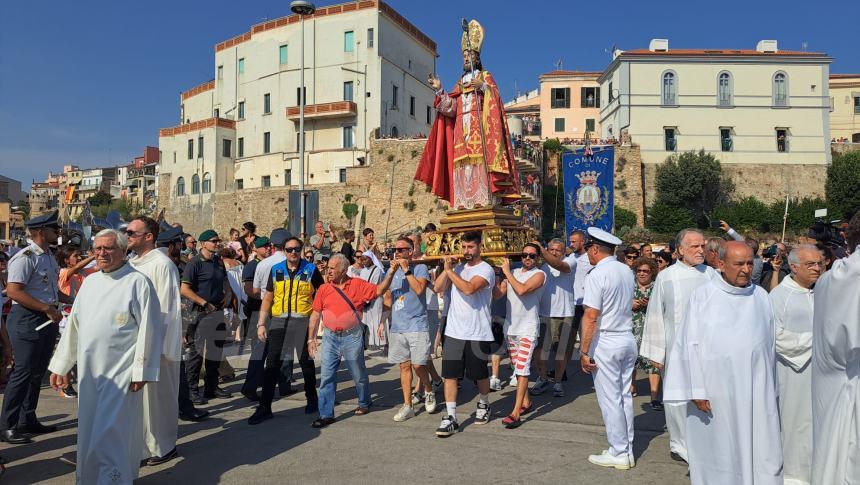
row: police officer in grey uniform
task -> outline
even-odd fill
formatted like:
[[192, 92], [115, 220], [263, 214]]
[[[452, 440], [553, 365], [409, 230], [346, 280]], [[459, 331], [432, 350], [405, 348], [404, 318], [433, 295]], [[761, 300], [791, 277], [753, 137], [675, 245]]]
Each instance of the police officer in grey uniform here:
[[[41, 425], [36, 418], [36, 411], [42, 379], [52, 355], [58, 332], [58, 323], [63, 317], [57, 305], [71, 302], [68, 296], [60, 292], [58, 284], [59, 268], [49, 247], [57, 243], [59, 232], [58, 213], [56, 212], [31, 219], [26, 224], [30, 233], [31, 244], [14, 255], [8, 263], [8, 284], [7, 295], [14, 301], [7, 322], [15, 363], [6, 387], [0, 419], [0, 440], [13, 444], [29, 443], [31, 439], [26, 435], [49, 433], [55, 431], [57, 427]], [[48, 325], [38, 330], [39, 326], [50, 321]]]

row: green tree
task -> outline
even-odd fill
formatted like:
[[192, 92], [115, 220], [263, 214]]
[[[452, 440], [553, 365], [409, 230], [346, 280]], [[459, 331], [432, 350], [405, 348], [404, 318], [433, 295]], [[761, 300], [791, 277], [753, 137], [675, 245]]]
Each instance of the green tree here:
[[673, 205], [657, 200], [650, 208], [647, 213], [646, 225], [649, 230], [659, 233], [666, 234], [674, 234], [685, 228], [692, 227], [696, 225], [691, 211], [681, 206]]
[[637, 226], [637, 218], [635, 213], [629, 210], [616, 206], [614, 209], [614, 224], [617, 229], [627, 228], [631, 228]]
[[28, 200], [21, 200], [12, 205], [24, 213], [24, 218], [29, 220], [30, 212], [30, 204]]
[[543, 147], [546, 151], [555, 153], [559, 153], [563, 151], [564, 147], [558, 139], [557, 137], [553, 139], [548, 139], [543, 143]]
[[776, 230], [781, 227], [782, 213], [776, 218], [774, 209], [775, 205], [769, 206], [754, 197], [745, 197], [714, 209], [711, 216], [713, 221], [723, 220], [742, 233], [750, 230], [767, 232]]
[[88, 201], [91, 207], [94, 206], [109, 206], [113, 200], [110, 194], [103, 192], [98, 192], [98, 193], [89, 198]]
[[656, 201], [666, 206], [687, 209], [691, 215], [693, 221], [703, 227], [708, 223], [707, 217], [717, 206], [728, 204], [735, 185], [722, 171], [720, 162], [712, 155], [702, 150], [697, 153], [692, 151], [671, 156], [657, 167], [656, 180]]
[[834, 156], [832, 162], [828, 167], [825, 188], [827, 200], [839, 214], [831, 213], [829, 217], [841, 217], [845, 219], [850, 218], [856, 211], [860, 210], [860, 151], [854, 151]]

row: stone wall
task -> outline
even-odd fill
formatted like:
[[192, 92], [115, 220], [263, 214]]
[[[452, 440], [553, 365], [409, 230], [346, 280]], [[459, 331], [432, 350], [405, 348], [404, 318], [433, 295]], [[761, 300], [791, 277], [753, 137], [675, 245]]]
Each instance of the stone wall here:
[[[735, 184], [734, 198], [739, 198], [753, 196], [762, 201], [768, 203], [785, 199], [786, 195], [796, 198], [807, 198], [824, 197], [824, 189], [827, 165], [795, 164], [729, 164], [723, 163], [722, 168], [725, 174], [729, 175]], [[657, 164], [644, 164], [644, 177], [645, 205], [649, 206], [653, 203], [655, 198], [656, 172]]]
[[860, 143], [831, 143], [831, 152], [834, 156], [840, 154], [842, 154], [854, 151], [860, 151]]
[[[370, 162], [367, 166], [347, 168], [347, 183], [307, 185], [308, 190], [319, 190], [320, 218], [332, 224], [335, 229], [353, 228], [359, 231], [365, 227], [372, 227], [380, 239], [387, 232], [392, 235], [422, 227], [429, 222], [437, 224], [447, 209], [447, 203], [429, 192], [423, 184], [412, 181], [426, 140], [415, 140], [372, 140], [370, 151]], [[194, 233], [210, 227], [224, 234], [232, 227], [238, 228], [246, 221], [255, 221], [259, 234], [268, 234], [276, 227], [284, 227], [289, 215], [289, 190], [298, 188], [282, 186], [215, 193], [208, 201], [201, 204], [191, 204], [192, 195], [179, 199], [163, 193], [159, 194], [158, 210], [166, 206], [165, 217], [169, 222], [180, 222], [187, 231]], [[359, 214], [351, 221], [347, 220], [343, 210], [347, 197], [359, 207]], [[169, 174], [161, 174], [159, 187], [172, 187]]]

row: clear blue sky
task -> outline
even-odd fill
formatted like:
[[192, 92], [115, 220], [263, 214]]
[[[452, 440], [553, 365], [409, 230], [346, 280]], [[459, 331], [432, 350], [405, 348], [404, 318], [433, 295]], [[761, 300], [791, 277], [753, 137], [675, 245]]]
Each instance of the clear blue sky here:
[[[179, 92], [214, 77], [214, 44], [248, 30], [253, 23], [289, 14], [289, 1], [161, 1], [88, 0], [79, 2], [48, 0], [40, 2], [4, 1], [0, 11], [0, 174], [23, 181], [27, 190], [32, 179], [42, 180], [50, 169], [58, 170], [67, 162], [89, 167], [127, 163], [147, 145], [158, 145], [157, 129], [177, 123]], [[717, 2], [664, 0], [658, 3], [630, 0], [607, 3], [566, 0], [514, 2], [508, 0], [436, 1], [392, 0], [388, 3], [438, 43], [438, 71], [447, 86], [459, 71], [459, 17], [477, 18], [487, 29], [483, 58], [485, 67], [493, 72], [506, 100], [514, 95], [515, 82], [521, 91], [537, 87], [537, 75], [552, 70], [560, 58], [565, 69], [601, 70], [610, 62], [609, 49], [616, 44], [620, 49], [647, 48], [650, 38], [669, 38], [671, 48], [753, 48], [759, 39], [778, 39], [780, 49], [799, 50], [805, 41], [810, 51], [823, 51], [834, 57], [831, 73], [860, 73], [860, 53], [857, 38], [857, 0], [821, 2], [738, 0]], [[340, 3], [319, 1], [318, 6]]]

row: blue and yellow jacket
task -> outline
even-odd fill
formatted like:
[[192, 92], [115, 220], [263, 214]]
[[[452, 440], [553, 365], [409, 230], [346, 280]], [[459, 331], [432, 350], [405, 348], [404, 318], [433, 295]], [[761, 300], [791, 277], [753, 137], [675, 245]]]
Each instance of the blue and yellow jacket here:
[[312, 312], [312, 304], [315, 291], [314, 278], [316, 267], [311, 263], [301, 259], [299, 269], [291, 275], [288, 269], [286, 261], [280, 262], [272, 267], [271, 278], [273, 297], [271, 312], [272, 317], [308, 317]]

